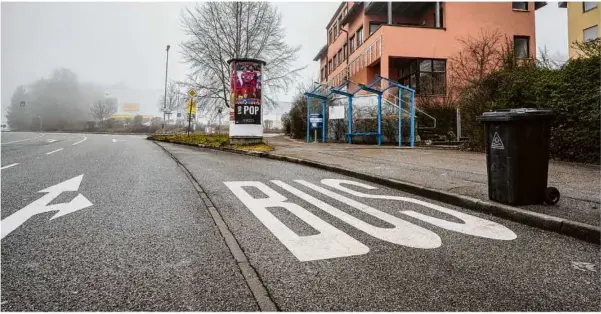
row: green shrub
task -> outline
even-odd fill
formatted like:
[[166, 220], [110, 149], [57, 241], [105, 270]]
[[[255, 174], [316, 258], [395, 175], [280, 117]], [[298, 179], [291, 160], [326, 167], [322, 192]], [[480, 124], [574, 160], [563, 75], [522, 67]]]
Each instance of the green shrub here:
[[575, 162], [600, 163], [600, 112], [599, 108], [600, 60], [598, 56], [570, 60], [559, 69], [551, 69], [538, 66], [528, 65], [499, 70], [467, 90], [461, 100], [462, 126], [470, 140], [468, 144], [469, 149], [484, 151], [483, 125], [476, 121], [476, 117], [486, 111], [505, 108], [544, 108], [554, 110], [556, 115], [552, 125], [550, 143], [550, 154], [552, 158]]

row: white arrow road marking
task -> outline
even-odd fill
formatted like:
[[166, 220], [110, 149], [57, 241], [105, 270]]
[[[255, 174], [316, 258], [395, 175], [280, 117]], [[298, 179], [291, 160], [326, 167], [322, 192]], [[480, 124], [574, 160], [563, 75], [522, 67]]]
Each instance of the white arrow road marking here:
[[58, 140], [52, 139], [48, 139], [47, 142], [50, 143], [56, 142]]
[[77, 142], [72, 144], [74, 146], [86, 140], [87, 138], [85, 135], [84, 138], [81, 140]]
[[20, 163], [15, 163], [5, 166], [1, 167], [0, 170], [3, 170], [17, 165]]
[[19, 140], [3, 143], [2, 144], [2, 145], [14, 143], [21, 142], [37, 138], [45, 136], [45, 134], [43, 134], [39, 135], [40, 136], [25, 139]]
[[78, 194], [73, 200], [68, 203], [64, 203], [48, 205], [52, 200], [59, 196], [62, 192], [71, 191], [78, 191], [78, 190], [84, 174], [78, 176], [42, 190], [38, 192], [47, 194], [33, 202], [1, 221], [1, 239], [5, 237], [32, 217], [38, 214], [51, 211], [58, 211], [50, 220], [72, 213], [79, 210], [84, 209], [93, 205], [84, 195]]
[[113, 138], [112, 141], [113, 142], [115, 143], [121, 141], [126, 141], [124, 140], [120, 140]]
[[59, 151], [63, 150], [65, 148], [59, 148], [59, 149], [46, 153], [48, 155], [52, 154]]

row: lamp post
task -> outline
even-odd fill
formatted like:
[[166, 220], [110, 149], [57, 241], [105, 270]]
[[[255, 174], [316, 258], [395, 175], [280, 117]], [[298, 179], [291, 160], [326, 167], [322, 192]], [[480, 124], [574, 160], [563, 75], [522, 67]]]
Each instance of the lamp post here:
[[162, 126], [163, 132], [165, 129], [165, 120], [166, 102], [167, 86], [168, 66], [168, 55], [170, 47], [170, 45], [167, 45], [166, 48], [166, 63], [165, 82], [164, 100], [163, 115], [163, 121]]

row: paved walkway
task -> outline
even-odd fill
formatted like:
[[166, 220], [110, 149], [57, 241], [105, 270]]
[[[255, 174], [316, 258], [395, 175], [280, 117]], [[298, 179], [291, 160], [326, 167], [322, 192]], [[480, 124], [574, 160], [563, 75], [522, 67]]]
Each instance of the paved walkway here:
[[[306, 159], [355, 171], [388, 178], [455, 193], [488, 200], [486, 158], [485, 154], [447, 150], [420, 148], [400, 150], [396, 147], [340, 144], [341, 143], [313, 143], [309, 144], [283, 136], [273, 136], [265, 139], [276, 148], [274, 153], [291, 157]], [[521, 207], [537, 212], [598, 226], [601, 220], [600, 187], [600, 166], [550, 161], [548, 185], [558, 188], [561, 194], [561, 200], [554, 206], [536, 205]]]

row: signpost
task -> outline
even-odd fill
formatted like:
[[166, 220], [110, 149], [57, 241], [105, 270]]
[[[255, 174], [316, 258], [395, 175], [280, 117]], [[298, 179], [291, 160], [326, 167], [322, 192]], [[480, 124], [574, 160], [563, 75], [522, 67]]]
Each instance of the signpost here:
[[314, 130], [314, 142], [317, 142], [317, 130], [322, 128], [323, 124], [323, 115], [321, 114], [311, 114], [310, 117], [310, 128]]
[[188, 94], [190, 95], [190, 99], [187, 101], [188, 121], [188, 127], [187, 134], [189, 137], [190, 131], [191, 121], [193, 116], [193, 114], [195, 119], [196, 109], [196, 103], [193, 98], [196, 94], [194, 90], [190, 90]]

